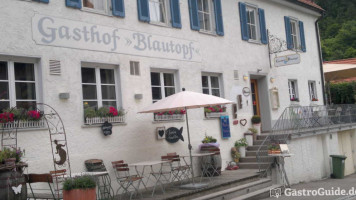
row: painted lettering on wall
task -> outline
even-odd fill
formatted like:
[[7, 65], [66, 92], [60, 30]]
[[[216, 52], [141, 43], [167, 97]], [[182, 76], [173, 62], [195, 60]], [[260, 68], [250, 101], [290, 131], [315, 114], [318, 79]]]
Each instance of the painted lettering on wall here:
[[98, 25], [77, 21], [47, 16], [36, 14], [32, 19], [32, 24], [33, 38], [36, 44], [54, 46], [100, 51], [136, 55], [150, 57], [154, 57], [189, 61], [200, 62], [201, 58], [198, 42], [186, 40], [134, 31], [112, 27]]

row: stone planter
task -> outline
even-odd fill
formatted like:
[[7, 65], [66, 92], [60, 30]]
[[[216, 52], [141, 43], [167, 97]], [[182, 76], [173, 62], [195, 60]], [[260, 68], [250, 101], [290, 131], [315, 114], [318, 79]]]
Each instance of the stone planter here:
[[244, 136], [248, 144], [248, 146], [253, 146], [254, 136], [254, 134], [252, 133], [244, 133]]
[[239, 152], [242, 158], [246, 157], [246, 147], [239, 147]]
[[65, 191], [67, 190], [63, 190], [63, 200], [96, 200], [96, 188], [91, 188], [93, 189], [76, 189]]
[[257, 123], [259, 124], [253, 124], [253, 126], [257, 131], [257, 135], [261, 135], [261, 123]]

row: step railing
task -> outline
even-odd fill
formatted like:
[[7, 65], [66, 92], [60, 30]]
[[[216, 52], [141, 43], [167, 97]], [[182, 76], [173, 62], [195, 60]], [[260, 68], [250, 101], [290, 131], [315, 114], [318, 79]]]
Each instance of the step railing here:
[[266, 137], [261, 144], [258, 149], [256, 155], [257, 161], [259, 165], [259, 171], [261, 172], [265, 171], [264, 176], [267, 172], [271, 167], [266, 168], [262, 168], [262, 164], [268, 162], [268, 150], [262, 148], [262, 147], [271, 143], [285, 144], [289, 140], [291, 135], [296, 134], [302, 135], [311, 131], [322, 130], [328, 130], [332, 128], [340, 128], [343, 126], [356, 125], [356, 104], [337, 104], [339, 105], [315, 106], [297, 106], [287, 107], [283, 112], [272, 128], [271, 134]]

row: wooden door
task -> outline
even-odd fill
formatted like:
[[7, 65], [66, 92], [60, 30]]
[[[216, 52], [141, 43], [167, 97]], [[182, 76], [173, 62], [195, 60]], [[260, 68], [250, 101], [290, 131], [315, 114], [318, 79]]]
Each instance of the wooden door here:
[[253, 111], [254, 115], [259, 115], [260, 117], [260, 106], [259, 102], [258, 87], [257, 80], [255, 79], [251, 79], [251, 91], [252, 101]]

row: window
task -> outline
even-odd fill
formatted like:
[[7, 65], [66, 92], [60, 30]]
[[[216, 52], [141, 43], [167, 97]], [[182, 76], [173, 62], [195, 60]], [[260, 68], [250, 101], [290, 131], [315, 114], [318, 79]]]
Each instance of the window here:
[[257, 9], [255, 7], [246, 6], [247, 22], [248, 29], [249, 39], [253, 40], [257, 40], [258, 36], [258, 30], [260, 30], [256, 27], [258, 26], [257, 24], [258, 20]]
[[202, 78], [202, 89], [204, 94], [213, 95], [219, 97], [221, 97], [220, 77], [217, 75], [203, 75]]
[[100, 13], [107, 14], [109, 13], [109, 8], [111, 5], [108, 0], [82, 0], [83, 2], [83, 8], [88, 10]]
[[29, 109], [37, 102], [36, 85], [36, 69], [35, 64], [31, 63], [13, 62], [8, 62], [0, 61], [0, 112], [4, 109], [17, 106], [18, 107]]
[[96, 109], [100, 107], [107, 106], [107, 107], [112, 106], [116, 108], [118, 104], [117, 99], [115, 71], [117, 70], [111, 68], [89, 67], [84, 67], [81, 69], [82, 77], [83, 103], [87, 104], [91, 107]]
[[316, 86], [316, 82], [314, 81], [309, 81], [308, 84], [309, 90], [310, 100], [313, 101], [318, 101], [317, 97]]
[[158, 72], [151, 72], [151, 80], [152, 94], [153, 102], [155, 102], [161, 99], [169, 96], [176, 93], [176, 84], [175, 75], [174, 73]]
[[290, 22], [291, 30], [291, 34], [293, 49], [298, 50], [296, 49], [300, 49], [300, 41], [299, 36], [298, 32], [299, 34], [299, 29], [298, 22], [296, 20], [292, 20], [291, 18]]
[[214, 13], [212, 2], [212, 0], [198, 0], [198, 13], [200, 25], [200, 30], [206, 31], [210, 32], [213, 31], [214, 15], [213, 13]]
[[139, 62], [134, 61], [130, 61], [130, 74], [133, 75], [138, 76], [140, 75], [140, 71]]
[[289, 92], [290, 100], [293, 101], [299, 101], [298, 91], [297, 82], [296, 80], [289, 80], [288, 83]]
[[169, 12], [168, 14], [169, 8], [169, 1], [165, 0], [149, 0], [150, 21], [150, 22], [166, 24], [169, 22]]

